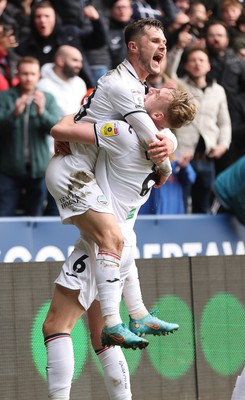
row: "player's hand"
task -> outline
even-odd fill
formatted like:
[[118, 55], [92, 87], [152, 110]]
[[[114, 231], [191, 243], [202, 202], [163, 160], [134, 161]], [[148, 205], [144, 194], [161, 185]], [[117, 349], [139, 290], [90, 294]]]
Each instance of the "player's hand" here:
[[149, 147], [148, 152], [148, 156], [152, 161], [154, 164], [158, 165], [164, 161], [168, 156], [172, 154], [174, 149], [174, 145], [171, 139], [167, 138], [165, 135], [161, 134], [157, 134], [156, 136], [159, 140], [150, 144]]
[[156, 188], [159, 188], [166, 183], [169, 177], [170, 176], [166, 176], [159, 173], [155, 174], [157, 175], [157, 180], [154, 186], [152, 187]]
[[69, 155], [71, 154], [71, 150], [70, 147], [69, 142], [64, 142], [56, 141], [55, 139], [54, 144], [54, 154], [55, 156], [60, 155], [64, 156]]

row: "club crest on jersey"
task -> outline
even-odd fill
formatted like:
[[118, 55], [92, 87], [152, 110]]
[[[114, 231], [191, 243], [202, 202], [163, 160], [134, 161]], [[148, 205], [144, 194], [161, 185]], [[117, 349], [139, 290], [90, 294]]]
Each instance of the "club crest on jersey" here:
[[109, 204], [107, 198], [103, 195], [101, 195], [97, 197], [97, 201], [103, 206], [108, 207]]
[[115, 136], [119, 134], [117, 124], [112, 122], [111, 123], [107, 123], [102, 126], [101, 129], [101, 134], [106, 137], [110, 137]]
[[133, 99], [136, 104], [136, 108], [143, 108], [144, 106], [144, 97], [141, 91], [137, 89], [132, 89], [131, 91], [133, 98]]

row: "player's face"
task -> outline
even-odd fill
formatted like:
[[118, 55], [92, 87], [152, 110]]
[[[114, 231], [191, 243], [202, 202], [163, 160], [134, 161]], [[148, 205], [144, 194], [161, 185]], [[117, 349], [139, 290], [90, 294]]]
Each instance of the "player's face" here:
[[150, 88], [146, 96], [145, 95], [144, 104], [145, 108], [148, 114], [151, 116], [156, 112], [160, 110], [163, 112], [167, 107], [172, 98], [172, 89], [166, 88], [156, 89], [158, 88]]
[[148, 74], [154, 75], [159, 74], [161, 69], [161, 62], [164, 57], [166, 57], [166, 39], [164, 34], [161, 29], [159, 29], [152, 27], [145, 27], [145, 35], [141, 36], [137, 42], [138, 52], [138, 64], [139, 68], [147, 73], [146, 77]]

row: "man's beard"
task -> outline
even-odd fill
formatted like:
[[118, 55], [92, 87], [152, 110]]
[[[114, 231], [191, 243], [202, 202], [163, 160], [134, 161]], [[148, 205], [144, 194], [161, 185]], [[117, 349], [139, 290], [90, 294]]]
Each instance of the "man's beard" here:
[[62, 71], [64, 75], [68, 78], [72, 78], [78, 75], [79, 74], [75, 72], [74, 69], [67, 64], [64, 64], [63, 69]]

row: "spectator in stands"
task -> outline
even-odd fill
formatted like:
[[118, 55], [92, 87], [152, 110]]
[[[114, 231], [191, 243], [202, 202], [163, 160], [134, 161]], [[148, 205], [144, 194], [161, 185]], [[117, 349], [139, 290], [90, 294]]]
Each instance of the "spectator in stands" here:
[[[161, 20], [165, 28], [176, 21], [176, 18], [185, 18], [185, 15], [181, 11], [177, 9], [173, 1], [173, 0], [155, 1], [153, 0], [133, 0], [132, 4], [133, 8], [133, 13], [132, 18], [135, 20], [143, 18], [155, 18]], [[185, 21], [186, 23], [186, 18]]]
[[14, 18], [9, 11], [7, 5], [8, 7], [8, 1], [6, 0], [1, 0], [0, 3], [0, 23], [2, 23], [9, 26], [10, 27], [14, 28], [15, 23], [15, 19]]
[[9, 89], [12, 86], [18, 82], [15, 78], [15, 72], [16, 58], [12, 50], [18, 46], [14, 33], [12, 28], [0, 23], [0, 91]]
[[245, 9], [243, 9], [241, 14], [237, 21], [235, 29], [236, 29], [236, 33], [231, 39], [231, 46], [239, 56], [243, 59], [245, 59]]
[[[88, 7], [94, 6], [99, 13], [101, 18], [102, 18], [106, 21], [107, 35], [107, 40], [105, 44], [99, 48], [89, 48], [85, 49], [87, 58], [90, 66], [95, 83], [97, 83], [98, 79], [107, 72], [111, 67], [110, 63], [111, 61], [109, 50], [109, 45], [108, 40], [109, 42], [108, 31], [108, 9], [106, 9], [103, 0], [84, 0], [85, 5], [87, 3], [89, 4], [84, 8], [84, 12]], [[88, 18], [83, 18], [83, 25], [89, 28], [91, 24]]]
[[230, 32], [232, 33], [232, 28], [236, 27], [236, 25], [237, 21], [241, 14], [243, 9], [243, 5], [237, 0], [221, 0], [220, 3], [220, 17], [221, 21], [223, 21]]
[[[245, 90], [245, 61], [239, 57], [231, 47], [229, 47], [229, 33], [223, 22], [213, 20], [208, 23], [206, 31], [206, 45], [209, 55], [211, 66], [211, 68], [208, 74], [208, 78], [215, 80], [224, 88], [226, 93], [232, 126], [236, 126], [237, 112], [239, 110], [243, 111], [241, 108], [241, 99], [244, 100]], [[232, 149], [232, 145], [226, 157], [222, 157], [216, 164], [216, 169], [217, 173], [220, 172], [230, 164], [233, 158]], [[244, 112], [240, 117], [240, 119], [244, 117]], [[232, 142], [233, 140], [233, 132], [232, 134]], [[240, 146], [244, 146], [242, 142]]]
[[190, 4], [190, 0], [174, 0], [175, 6], [184, 13], [187, 13], [188, 9], [189, 11]]
[[[190, 47], [186, 55], [184, 66], [185, 74], [184, 78], [179, 78], [179, 82], [183, 85], [185, 91], [193, 95], [197, 105], [198, 111], [195, 120], [185, 129], [184, 127], [177, 130], [176, 134], [178, 141], [178, 151], [182, 157], [180, 164], [183, 168], [189, 161], [196, 172], [196, 179], [194, 184], [191, 189], [192, 209], [192, 213], [209, 213], [212, 199], [212, 189], [215, 177], [215, 164], [214, 160], [223, 156], [229, 148], [231, 140], [231, 123], [228, 108], [226, 95], [222, 86], [213, 81], [207, 80], [207, 75], [211, 67], [207, 51], [201, 47]], [[178, 79], [175, 74], [174, 78]]]
[[219, 18], [219, 14], [220, 8], [219, 10], [220, 4], [220, 0], [202, 0], [202, 1], [206, 8], [208, 13], [209, 19], [209, 20], [214, 19], [215, 19]]
[[[195, 45], [201, 46], [205, 47], [205, 26], [208, 20], [209, 15], [207, 9], [201, 0], [196, 0], [191, 3], [189, 9], [187, 13], [189, 19], [188, 23], [182, 25], [181, 28], [174, 32], [168, 39], [170, 42], [169, 46], [171, 53], [180, 48], [183, 50], [182, 58], [184, 57], [184, 53], [190, 46]], [[179, 64], [178, 75], [182, 77], [184, 73], [182, 59]], [[172, 57], [176, 57], [175, 53]]]
[[189, 22], [190, 28], [189, 32], [192, 35], [194, 44], [197, 45], [201, 46], [205, 46], [205, 41], [204, 37], [205, 29], [206, 24], [209, 18], [209, 15], [206, 7], [203, 3], [203, 2], [199, 0], [196, 0], [191, 2], [190, 7], [187, 13], [189, 17]]
[[[71, 25], [81, 28], [91, 30], [93, 27], [89, 18], [92, 12], [96, 11], [99, 16], [100, 14], [100, 19], [107, 21], [108, 10], [103, 0], [66, 0], [50, 0], [53, 6], [60, 17], [64, 26]], [[107, 72], [110, 67], [110, 58], [108, 46], [108, 43], [106, 43], [98, 48], [89, 46], [83, 49], [82, 53], [88, 60], [92, 74], [94, 85], [95, 85], [100, 77]]]
[[127, 47], [124, 38], [124, 29], [126, 25], [130, 22], [132, 15], [133, 11], [132, 6], [132, 0], [114, 0], [112, 3], [109, 14], [109, 49], [111, 60], [111, 68], [115, 68], [123, 61], [126, 56], [127, 52]]
[[[78, 76], [82, 67], [82, 62], [83, 58], [81, 52], [76, 48], [68, 45], [64, 45], [59, 47], [54, 56], [54, 63], [46, 63], [41, 69], [41, 78], [37, 85], [39, 90], [51, 93], [54, 97], [60, 109], [60, 116], [62, 117], [68, 114], [74, 113], [79, 109], [81, 102], [87, 91], [85, 82]], [[48, 197], [47, 206], [44, 212], [45, 215], [59, 215], [56, 204], [52, 196], [48, 192]], [[51, 157], [53, 155], [54, 147], [53, 138], [50, 136], [49, 140]]]
[[31, 8], [34, 1], [32, 0], [21, 0], [23, 1], [15, 0], [8, 0], [6, 7], [6, 15], [7, 17], [5, 23], [11, 26], [14, 30], [14, 32], [18, 42], [22, 42], [30, 33], [30, 24]]
[[38, 89], [52, 94], [55, 98], [60, 110], [61, 117], [66, 116], [64, 115], [75, 113], [80, 108], [82, 100], [88, 90], [85, 83], [79, 76], [83, 61], [83, 57], [80, 51], [76, 48], [69, 45], [62, 45], [57, 50], [54, 56], [54, 63], [48, 63], [42, 66], [41, 71], [41, 78], [37, 85]]
[[77, 48], [81, 51], [84, 57], [83, 62], [82, 76], [89, 87], [94, 87], [95, 82], [94, 82], [88, 62], [84, 55], [85, 51], [84, 49], [93, 48], [98, 48], [105, 44], [107, 40], [106, 28], [103, 22], [95, 8], [91, 6], [87, 7], [86, 16], [91, 19], [93, 28], [91, 29], [81, 29], [76, 26], [68, 25], [63, 26], [58, 18], [54, 9], [50, 3], [46, 1], [40, 3], [36, 3], [32, 9], [31, 20], [31, 32], [29, 37], [21, 43], [19, 45], [16, 50], [17, 54], [21, 56], [27, 55], [31, 55], [37, 58], [40, 62], [41, 66], [47, 63], [54, 61], [54, 55], [58, 47], [64, 44], [68, 44]]
[[45, 172], [50, 156], [48, 142], [48, 137], [51, 127], [59, 120], [59, 110], [54, 98], [51, 94], [36, 90], [36, 86], [40, 76], [40, 68], [39, 61], [32, 57], [24, 57], [18, 61], [17, 69], [19, 85], [8, 90], [0, 92], [0, 131], [1, 138], [0, 161], [0, 216], [15, 216], [18, 203], [22, 190], [26, 191], [26, 199], [24, 215], [33, 216], [39, 216], [43, 214], [43, 208], [47, 193], [44, 178]]
[[50, 2], [61, 19], [63, 24], [66, 25], [74, 25], [81, 28], [83, 27], [83, 9], [85, 5], [85, 1], [77, 0], [50, 0]]

